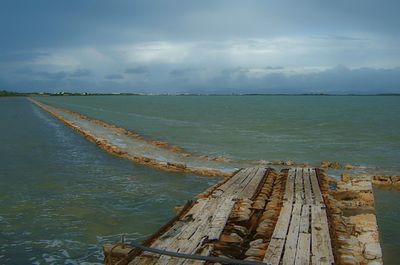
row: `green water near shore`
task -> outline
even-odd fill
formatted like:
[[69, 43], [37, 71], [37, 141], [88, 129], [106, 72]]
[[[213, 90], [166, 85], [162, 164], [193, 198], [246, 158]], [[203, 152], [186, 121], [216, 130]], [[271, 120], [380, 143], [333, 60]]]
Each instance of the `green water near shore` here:
[[[130, 238], [143, 239], [162, 225], [173, 215], [172, 208], [177, 204], [182, 204], [218, 179], [162, 172], [139, 166], [107, 154], [58, 121], [23, 98], [0, 99], [0, 180], [0, 264], [83, 264], [102, 263], [101, 244], [116, 240], [121, 233], [127, 233]], [[362, 165], [373, 171], [398, 174], [400, 155], [400, 97], [327, 97], [265, 96], [171, 97], [99, 96], [95, 97], [54, 97], [38, 98], [44, 102], [67, 108], [138, 132], [150, 138], [166, 141], [180, 146], [196, 154], [228, 157], [233, 159], [258, 160], [292, 159], [301, 162], [318, 163], [325, 159]], [[386, 264], [396, 264], [400, 247], [398, 240], [400, 209], [395, 205], [400, 193], [376, 190], [378, 217]]]
[[102, 245], [107, 242], [116, 242], [123, 232], [128, 238], [142, 240], [154, 232], [174, 215], [173, 207], [182, 204], [217, 181], [218, 179], [191, 175], [166, 173], [139, 166], [104, 152], [24, 98], [5, 98], [0, 100], [0, 253], [0, 264], [102, 264]]
[[395, 173], [400, 171], [400, 124], [399, 120], [400, 106], [400, 97], [392, 96], [339, 96], [335, 97], [319, 96], [94, 96], [92, 97], [51, 97], [39, 98], [44, 102], [67, 108], [137, 132], [153, 139], [163, 140], [182, 147], [193, 153], [226, 157], [236, 159], [259, 160], [290, 160], [318, 164], [323, 160], [339, 161], [368, 167], [372, 170], [377, 169], [381, 172]]

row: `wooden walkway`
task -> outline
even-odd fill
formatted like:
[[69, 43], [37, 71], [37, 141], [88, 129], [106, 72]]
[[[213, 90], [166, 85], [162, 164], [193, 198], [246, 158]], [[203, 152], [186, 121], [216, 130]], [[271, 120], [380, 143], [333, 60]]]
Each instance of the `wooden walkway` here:
[[274, 265], [283, 264], [334, 264], [334, 260], [327, 217], [324, 202], [319, 185], [315, 170], [306, 168], [298, 168], [296, 169], [290, 169], [287, 178], [283, 204], [278, 221], [263, 261]]
[[[258, 219], [254, 215], [263, 211], [268, 199], [262, 207], [255, 207], [255, 199], [260, 193], [266, 183], [273, 183], [276, 175], [272, 169], [258, 168], [247, 168], [241, 170], [232, 177], [221, 183], [207, 194], [198, 199], [194, 205], [184, 213], [169, 227], [147, 245], [151, 248], [168, 251], [206, 256], [215, 256], [215, 249], [229, 220], [235, 219], [243, 223], [254, 223], [258, 224]], [[280, 199], [281, 209], [271, 238], [261, 238], [265, 243], [264, 258], [258, 261], [268, 264], [276, 265], [281, 264], [334, 264], [328, 222], [324, 203], [315, 170], [307, 168], [294, 168], [287, 171], [287, 175], [284, 192]], [[128, 264], [205, 264], [205, 261], [191, 260], [151, 253], [144, 251], [131, 252]], [[248, 247], [249, 243], [237, 241], [231, 243], [235, 246]], [[248, 212], [247, 217], [242, 218], [236, 213], [241, 210], [242, 214]], [[247, 238], [248, 242], [255, 238]], [[254, 236], [251, 232], [249, 237]]]

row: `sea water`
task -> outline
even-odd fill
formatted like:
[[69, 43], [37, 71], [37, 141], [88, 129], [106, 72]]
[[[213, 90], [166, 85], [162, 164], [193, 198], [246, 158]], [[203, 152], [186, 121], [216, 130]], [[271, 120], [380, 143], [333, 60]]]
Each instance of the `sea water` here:
[[[33, 263], [101, 262], [101, 245], [124, 233], [136, 239], [142, 239], [154, 231], [173, 215], [172, 207], [183, 202], [218, 180], [190, 175], [165, 173], [138, 166], [107, 154], [35, 106], [25, 99], [11, 99], [0, 100], [1, 132], [0, 163], [1, 193], [0, 207], [1, 245], [0, 260], [4, 259], [6, 264], [19, 264], [18, 260]], [[359, 165], [382, 174], [399, 174], [400, 148], [400, 97], [389, 96], [142, 96], [92, 96], [88, 97], [39, 97], [41, 101], [66, 108], [137, 132], [149, 138], [168, 142], [200, 155], [222, 156], [235, 160], [291, 160], [316, 164], [328, 160]], [[395, 202], [400, 199], [400, 193], [394, 191], [376, 190], [378, 220], [384, 252], [385, 264], [394, 264], [400, 250], [400, 226], [396, 223], [400, 216], [400, 211]]]

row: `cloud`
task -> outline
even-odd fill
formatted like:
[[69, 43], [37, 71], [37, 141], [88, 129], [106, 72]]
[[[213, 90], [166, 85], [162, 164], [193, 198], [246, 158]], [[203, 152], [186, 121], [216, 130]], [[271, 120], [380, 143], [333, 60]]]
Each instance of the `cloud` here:
[[4, 63], [23, 62], [31, 62], [48, 55], [48, 54], [44, 52], [30, 51], [14, 51], [16, 52], [12, 52], [0, 53], [0, 63]]
[[198, 69], [193, 68], [189, 67], [187, 68], [182, 68], [171, 70], [169, 73], [170, 75], [176, 77], [180, 77], [185, 76], [192, 73], [196, 71], [198, 71]]
[[[400, 66], [400, 38], [398, 13], [400, 1], [388, 0], [383, 4], [378, 1], [366, 0], [361, 5], [355, 1], [338, 0], [333, 3], [307, 0], [295, 9], [291, 8], [293, 3], [282, 1], [248, 1], [232, 0], [192, 2], [173, 0], [167, 2], [159, 0], [151, 3], [143, 0], [110, 2], [105, 0], [63, 1], [42, 0], [40, 9], [35, 2], [19, 0], [5, 0], [0, 2], [0, 79], [7, 85], [16, 89], [46, 87], [50, 89], [87, 88], [102, 90], [113, 89], [132, 90], [143, 89], [154, 92], [183, 91], [261, 91], [338, 91], [390, 91], [400, 91], [400, 81], [390, 74]], [[341, 71], [336, 65], [346, 65]]]
[[264, 68], [264, 69], [269, 70], [282, 70], [285, 68], [281, 66], [267, 66], [265, 67]]
[[104, 77], [107, 79], [112, 80], [117, 80], [125, 78], [122, 76], [124, 75], [118, 74], [110, 74]]
[[138, 67], [128, 68], [125, 70], [125, 73], [130, 74], [145, 74], [149, 72], [149, 69], [145, 66], [136, 66]]
[[69, 75], [71, 77], [87, 77], [92, 75], [92, 72], [90, 70], [86, 69], [78, 69], [76, 70]]

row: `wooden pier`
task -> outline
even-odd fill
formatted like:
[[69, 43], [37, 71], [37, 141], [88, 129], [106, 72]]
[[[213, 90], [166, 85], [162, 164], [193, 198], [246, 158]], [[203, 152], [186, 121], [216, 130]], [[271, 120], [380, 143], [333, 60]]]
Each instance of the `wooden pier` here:
[[[327, 214], [316, 171], [310, 168], [294, 168], [277, 173], [271, 168], [247, 168], [239, 171], [233, 176], [219, 183], [198, 196], [197, 200], [186, 206], [179, 215], [151, 238], [144, 243], [147, 247], [167, 253], [181, 253], [202, 256], [210, 256], [236, 260], [277, 265], [282, 264], [334, 264]], [[188, 259], [153, 253], [135, 248], [115, 246], [105, 246], [106, 263], [119, 264], [210, 264], [214, 262], [202, 260]]]

